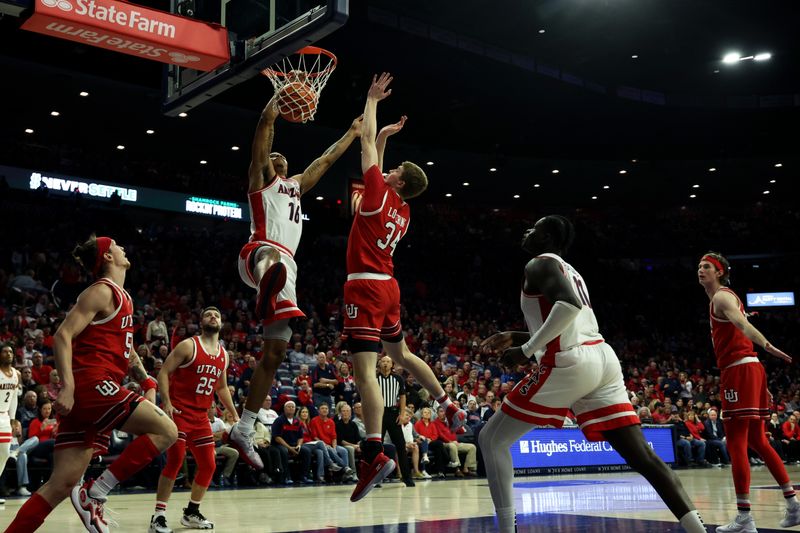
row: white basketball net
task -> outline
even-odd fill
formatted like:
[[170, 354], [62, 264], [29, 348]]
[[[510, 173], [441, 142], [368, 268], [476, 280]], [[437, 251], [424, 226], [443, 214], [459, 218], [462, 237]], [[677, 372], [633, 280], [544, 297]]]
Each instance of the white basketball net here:
[[[286, 57], [279, 63], [261, 72], [270, 79], [276, 93], [280, 94], [278, 101], [278, 109], [282, 116], [294, 122], [306, 122], [313, 119], [316, 112], [319, 98], [330, 76], [336, 68], [336, 57], [331, 53], [319, 48], [309, 46], [302, 49], [292, 56]], [[288, 85], [292, 85], [285, 92], [284, 88]]]

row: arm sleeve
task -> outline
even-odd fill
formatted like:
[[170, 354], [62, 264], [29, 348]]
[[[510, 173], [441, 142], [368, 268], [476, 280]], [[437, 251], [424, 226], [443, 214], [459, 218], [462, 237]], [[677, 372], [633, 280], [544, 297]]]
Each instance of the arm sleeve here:
[[380, 209], [388, 189], [384, 181], [383, 175], [377, 165], [373, 165], [363, 174], [365, 189], [363, 195], [363, 199], [361, 204], [360, 211], [366, 213], [372, 212]]
[[530, 340], [521, 347], [524, 354], [530, 359], [537, 352], [545, 348], [548, 343], [559, 336], [575, 319], [580, 312], [579, 308], [560, 300], [554, 304], [550, 313], [541, 327], [531, 336]]

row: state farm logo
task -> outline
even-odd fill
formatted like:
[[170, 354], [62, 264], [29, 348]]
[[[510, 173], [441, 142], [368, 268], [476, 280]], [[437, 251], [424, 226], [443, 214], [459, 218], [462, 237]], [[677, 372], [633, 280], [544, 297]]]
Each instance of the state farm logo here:
[[73, 10], [73, 6], [69, 1], [65, 0], [41, 0], [41, 3], [46, 6], [51, 8], [56, 7], [63, 11], [68, 12]]
[[167, 55], [172, 59], [172, 62], [180, 64], [184, 64], [194, 62], [199, 62], [200, 58], [196, 56], [192, 55], [187, 55], [181, 52], [171, 52]]

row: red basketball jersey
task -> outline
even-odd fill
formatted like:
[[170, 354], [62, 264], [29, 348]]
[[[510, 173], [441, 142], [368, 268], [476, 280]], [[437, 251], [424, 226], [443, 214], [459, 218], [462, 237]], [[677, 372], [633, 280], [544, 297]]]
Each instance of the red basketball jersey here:
[[377, 273], [393, 275], [393, 254], [398, 243], [407, 232], [410, 222], [410, 207], [390, 186], [386, 184], [380, 169], [376, 165], [369, 168], [364, 174], [365, 189], [362, 200], [354, 218], [349, 237], [347, 253], [347, 273]]
[[[731, 322], [723, 318], [715, 317], [713, 301], [709, 305], [712, 341], [717, 361], [718, 368], [723, 369], [741, 358], [756, 355], [752, 342], [746, 337], [742, 331]], [[745, 313], [743, 304], [736, 294], [730, 288], [722, 288], [721, 290], [730, 292], [737, 300], [740, 312], [744, 315]]]
[[195, 336], [190, 338], [193, 344], [193, 354], [190, 360], [175, 370], [170, 379], [170, 396], [171, 402], [175, 408], [183, 412], [190, 411], [205, 413], [211, 405], [218, 381], [227, 367], [228, 359], [225, 349], [219, 344], [217, 354], [210, 354], [203, 348], [199, 336]]
[[133, 344], [133, 305], [130, 295], [122, 288], [107, 278], [101, 278], [93, 284], [104, 284], [111, 287], [116, 308], [113, 313], [104, 319], [92, 321], [72, 342], [73, 355], [72, 365], [75, 375], [90, 370], [99, 370], [110, 374], [117, 382], [121, 382], [128, 372], [130, 352]]

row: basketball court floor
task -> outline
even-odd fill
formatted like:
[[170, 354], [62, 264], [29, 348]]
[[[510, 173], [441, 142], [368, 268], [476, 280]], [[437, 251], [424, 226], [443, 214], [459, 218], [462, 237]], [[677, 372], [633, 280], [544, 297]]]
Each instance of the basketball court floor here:
[[[352, 485], [254, 489], [226, 489], [210, 491], [202, 504], [203, 513], [215, 523], [217, 532], [375, 532], [390, 533], [491, 532], [496, 530], [488, 487], [485, 479], [416, 482], [416, 488], [407, 488], [401, 483], [386, 483], [356, 505], [349, 502]], [[568, 532], [661, 533], [682, 531], [652, 488], [636, 473], [516, 477], [515, 494], [520, 532]], [[678, 470], [681, 480], [709, 526], [727, 523], [735, 514], [730, 469]], [[752, 509], [760, 532], [779, 531], [784, 506], [782, 495], [764, 466], [753, 469]], [[119, 525], [116, 531], [145, 533], [153, 510], [154, 492], [112, 493], [108, 506]], [[39, 532], [76, 533], [84, 531], [71, 505], [65, 501], [51, 515]], [[175, 493], [167, 514], [174, 531], [188, 531], [180, 527], [180, 514], [188, 499], [188, 491], [182, 489]], [[6, 527], [24, 500], [11, 498], [0, 509], [0, 527]], [[795, 482], [800, 478], [800, 468], [792, 466], [789, 471]]]

